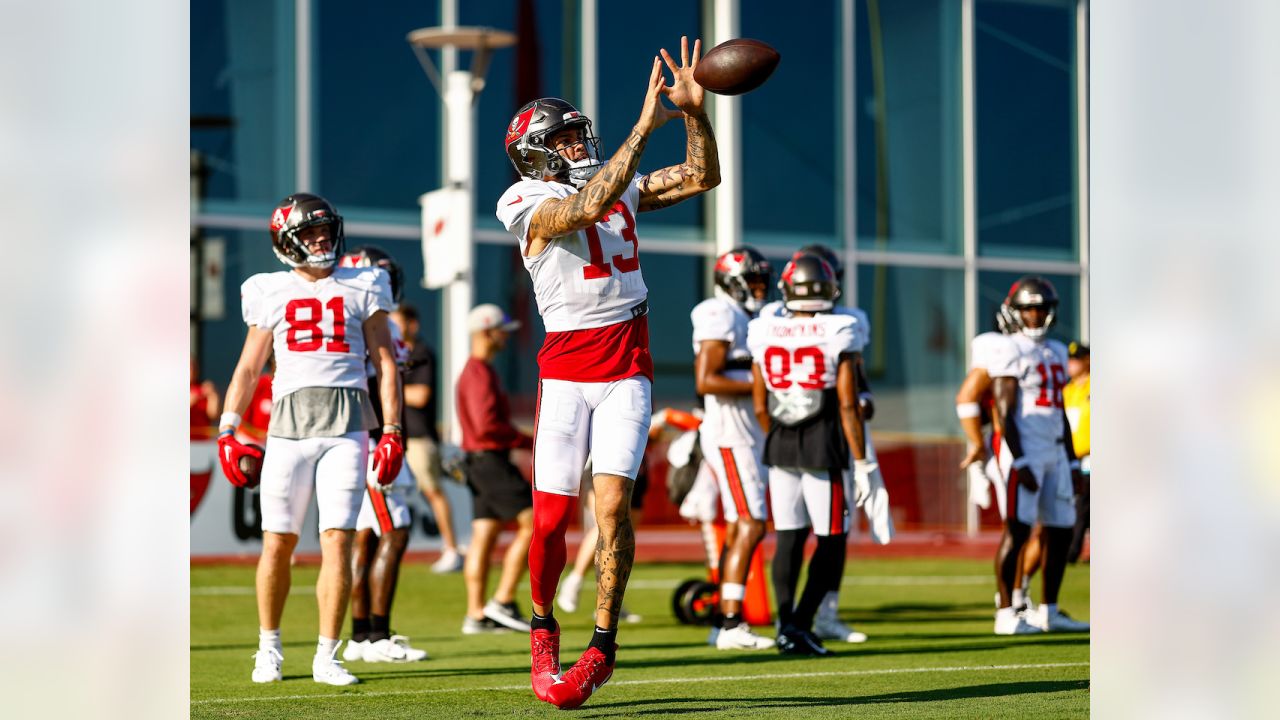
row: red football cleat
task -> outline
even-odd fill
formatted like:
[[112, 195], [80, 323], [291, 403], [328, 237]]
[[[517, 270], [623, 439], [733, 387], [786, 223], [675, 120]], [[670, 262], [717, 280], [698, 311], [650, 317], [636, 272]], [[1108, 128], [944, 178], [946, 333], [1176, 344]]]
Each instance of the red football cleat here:
[[[607, 663], [604, 653], [594, 647], [589, 647], [574, 666], [564, 673], [560, 681], [550, 687], [547, 692], [547, 701], [561, 709], [571, 709], [579, 707], [589, 699], [593, 693], [605, 684], [612, 676], [615, 664]], [[617, 647], [616, 643], [613, 649], [616, 653]]]
[[548, 689], [559, 680], [561, 670], [559, 658], [560, 632], [558, 624], [555, 630], [535, 629], [530, 632], [532, 665], [531, 672], [531, 682], [536, 698], [549, 702]]

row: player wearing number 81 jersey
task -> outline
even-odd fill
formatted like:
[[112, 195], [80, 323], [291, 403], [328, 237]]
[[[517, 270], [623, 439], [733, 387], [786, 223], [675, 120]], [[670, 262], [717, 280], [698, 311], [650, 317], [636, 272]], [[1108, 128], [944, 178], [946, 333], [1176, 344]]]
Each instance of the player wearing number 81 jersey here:
[[[667, 87], [659, 58], [655, 56], [639, 121], [610, 160], [602, 162], [591, 121], [563, 99], [542, 98], [520, 107], [506, 128], [505, 148], [521, 179], [497, 200], [497, 216], [517, 238], [523, 262], [530, 275], [547, 336], [539, 356], [540, 379], [533, 448], [534, 530], [529, 559], [533, 615], [531, 622], [532, 684], [535, 695], [562, 708], [578, 707], [611, 677], [614, 668], [618, 617], [634, 555], [634, 534], [629, 516], [630, 496], [646, 444], [651, 410], [652, 361], [648, 350], [647, 291], [641, 274], [636, 214], [665, 207], [711, 189], [720, 181], [715, 142], [703, 104], [703, 89], [692, 79], [701, 47], [696, 41], [691, 59], [685, 38], [679, 66], [664, 50], [660, 52], [675, 80]], [[588, 449], [592, 455], [596, 513], [600, 534], [596, 561], [599, 599], [595, 632], [586, 653], [572, 668], [560, 675], [558, 626], [552, 614], [554, 596], [566, 559], [565, 532], [576, 503]], [[649, 135], [669, 119], [684, 117], [687, 137], [686, 162], [642, 176], [636, 172]], [[665, 94], [680, 110], [667, 110], [660, 100]]]
[[[350, 556], [353, 532], [364, 493], [369, 430], [375, 422], [364, 375], [366, 348], [377, 372], [383, 418], [400, 417], [400, 386], [386, 318], [393, 302], [387, 272], [378, 268], [335, 268], [344, 240], [341, 217], [325, 199], [300, 192], [285, 199], [274, 211], [269, 225], [274, 251], [290, 271], [254, 275], [242, 285], [242, 311], [248, 330], [242, 353], [227, 392], [226, 411], [220, 423], [219, 455], [228, 478], [242, 485], [248, 479], [239, 467], [244, 456], [261, 455], [234, 437], [267, 356], [274, 352], [273, 404], [260, 481], [263, 545], [256, 583], [260, 634], [252, 678], [254, 682], [280, 681], [283, 656], [279, 627], [290, 583], [291, 559], [314, 488], [317, 499], [322, 559], [317, 591], [320, 625], [319, 640], [312, 665], [315, 682], [344, 686], [359, 682], [335, 658], [351, 577]], [[379, 483], [388, 484], [398, 472], [402, 460], [399, 425], [385, 425], [373, 462]]]

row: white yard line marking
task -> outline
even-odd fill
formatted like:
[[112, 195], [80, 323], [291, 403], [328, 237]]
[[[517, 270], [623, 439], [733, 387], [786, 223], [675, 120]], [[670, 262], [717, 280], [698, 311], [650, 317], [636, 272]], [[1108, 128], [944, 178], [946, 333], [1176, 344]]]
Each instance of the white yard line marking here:
[[[1006, 671], [1089, 667], [1090, 662], [961, 666], [920, 668], [893, 668], [861, 670], [768, 674], [683, 678], [671, 678], [615, 681], [611, 685], [643, 685], [774, 680], [821, 677], [840, 677], [903, 674]], [[214, 698], [192, 701], [191, 705], [200, 705], [289, 700], [429, 695], [464, 692], [529, 691], [529, 684], [463, 688], [445, 688], [398, 691], [383, 691], [231, 698]]]

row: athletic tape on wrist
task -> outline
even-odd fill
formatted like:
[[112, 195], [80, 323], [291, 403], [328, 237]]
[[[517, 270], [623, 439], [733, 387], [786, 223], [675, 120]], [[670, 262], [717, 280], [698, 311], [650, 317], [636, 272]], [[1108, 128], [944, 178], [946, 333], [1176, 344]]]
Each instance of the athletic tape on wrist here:
[[219, 427], [224, 428], [230, 427], [233, 430], [237, 429], [242, 422], [242, 418], [240, 414], [233, 412], [225, 412], [220, 416]]
[[956, 413], [958, 418], [963, 419], [976, 417], [980, 417], [981, 411], [979, 404], [975, 402], [956, 403]]

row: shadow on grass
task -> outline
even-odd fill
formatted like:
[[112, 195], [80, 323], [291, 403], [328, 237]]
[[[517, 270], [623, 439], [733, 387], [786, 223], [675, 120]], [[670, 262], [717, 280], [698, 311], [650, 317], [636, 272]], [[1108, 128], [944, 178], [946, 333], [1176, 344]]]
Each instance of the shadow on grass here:
[[728, 709], [756, 710], [781, 708], [800, 712], [807, 708], [829, 708], [876, 704], [933, 702], [1061, 692], [1088, 689], [1088, 680], [1054, 680], [998, 683], [880, 694], [860, 697], [810, 697], [798, 696], [751, 699], [737, 698], [720, 700], [700, 698], [665, 698], [590, 705], [583, 717], [628, 717], [650, 715], [678, 715], [722, 712]]
[[[920, 655], [933, 655], [953, 653], [1001, 651], [1007, 648], [1044, 645], [1058, 647], [1072, 645], [1087, 645], [1089, 641], [1088, 635], [1007, 638], [989, 635], [970, 636], [952, 635], [943, 639], [963, 639], [975, 637], [984, 639], [988, 642], [965, 642], [952, 645], [933, 644], [904, 646], [878, 646], [874, 641], [857, 645], [847, 645], [831, 643], [827, 646], [835, 652], [831, 659], [879, 656]], [[810, 657], [781, 655], [773, 651], [765, 650], [749, 653], [702, 653], [686, 657], [670, 656], [648, 660], [634, 660], [625, 657], [625, 645], [622, 649], [625, 667], [717, 666], [721, 667], [744, 666], [761, 663], [797, 661], [811, 661], [815, 659]]]

